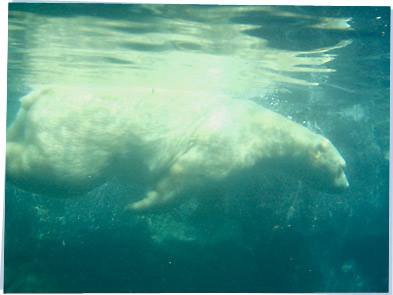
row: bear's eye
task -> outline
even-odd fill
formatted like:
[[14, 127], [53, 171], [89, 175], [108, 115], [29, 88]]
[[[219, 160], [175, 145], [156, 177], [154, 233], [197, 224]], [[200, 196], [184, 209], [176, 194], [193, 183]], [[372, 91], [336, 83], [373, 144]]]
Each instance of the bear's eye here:
[[314, 156], [315, 159], [318, 159], [321, 155], [321, 154], [320, 150], [317, 150]]
[[327, 150], [327, 146], [329, 142], [326, 138], [324, 141], [316, 146], [317, 153], [315, 154], [318, 154], [318, 158], [320, 155], [320, 153]]
[[325, 144], [321, 143], [317, 145], [315, 149], [314, 156], [315, 159], [318, 159], [324, 151], [325, 149], [324, 150], [324, 145]]

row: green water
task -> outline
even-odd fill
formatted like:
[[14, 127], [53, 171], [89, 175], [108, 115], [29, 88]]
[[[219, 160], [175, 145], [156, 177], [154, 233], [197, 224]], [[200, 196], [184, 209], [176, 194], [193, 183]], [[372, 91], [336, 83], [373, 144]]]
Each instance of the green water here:
[[19, 107], [18, 99], [39, 85], [54, 84], [118, 87], [131, 86], [175, 89], [223, 94], [240, 99], [251, 99], [329, 138], [347, 161], [346, 171], [351, 187], [344, 195], [329, 195], [315, 191], [300, 182], [288, 187], [264, 175], [269, 185], [262, 190], [258, 183], [246, 187], [235, 195], [229, 194], [210, 204], [203, 204], [203, 213], [194, 200], [163, 214], [133, 215], [122, 210], [131, 200], [139, 200], [147, 188], [130, 184], [126, 186], [115, 179], [79, 198], [53, 198], [32, 194], [7, 183], [5, 189], [5, 293], [65, 292], [388, 292], [389, 256], [389, 117], [390, 9], [386, 7], [265, 7], [63, 4], [30, 4], [12, 3], [9, 8], [8, 87], [7, 123], [11, 124]]

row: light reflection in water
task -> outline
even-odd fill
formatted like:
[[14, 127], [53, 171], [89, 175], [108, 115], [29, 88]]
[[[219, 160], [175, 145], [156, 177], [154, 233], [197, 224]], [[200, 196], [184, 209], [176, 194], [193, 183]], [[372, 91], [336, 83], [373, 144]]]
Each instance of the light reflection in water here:
[[[252, 13], [263, 12], [282, 17], [311, 18], [309, 16], [281, 11], [277, 8], [264, 6], [220, 6], [204, 7], [185, 5], [168, 6], [163, 5], [126, 6], [129, 11], [129, 18], [113, 19], [94, 16], [51, 17], [26, 12], [10, 11], [9, 34], [9, 70], [20, 74], [11, 76], [11, 82], [24, 82], [24, 87], [31, 88], [45, 84], [59, 84], [119, 87], [123, 86], [132, 87], [160, 88], [226, 94], [240, 99], [268, 93], [280, 83], [314, 86], [319, 84], [309, 79], [303, 74], [335, 71], [324, 64], [334, 60], [333, 50], [347, 46], [351, 41], [345, 40], [325, 48], [318, 48], [308, 51], [293, 51], [270, 48], [268, 41], [250, 34], [254, 30], [265, 28], [253, 24], [235, 23], [233, 19]], [[350, 29], [347, 19], [313, 17], [314, 21], [309, 27], [331, 28], [345, 30]]]

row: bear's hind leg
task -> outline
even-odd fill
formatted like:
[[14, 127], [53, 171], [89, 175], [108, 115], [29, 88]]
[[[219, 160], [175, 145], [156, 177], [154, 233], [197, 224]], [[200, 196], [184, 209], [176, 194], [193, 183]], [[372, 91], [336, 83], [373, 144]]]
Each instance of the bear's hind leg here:
[[25, 151], [25, 145], [20, 143], [12, 142], [7, 142], [6, 147], [6, 169], [7, 175], [20, 175], [23, 171], [23, 155]]

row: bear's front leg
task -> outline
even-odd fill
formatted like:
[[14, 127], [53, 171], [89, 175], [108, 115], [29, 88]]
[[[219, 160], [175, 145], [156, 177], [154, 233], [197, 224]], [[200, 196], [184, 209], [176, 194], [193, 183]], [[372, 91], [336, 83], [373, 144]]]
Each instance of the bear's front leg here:
[[190, 189], [194, 189], [207, 181], [208, 176], [206, 176], [206, 161], [203, 161], [203, 154], [196, 148], [189, 151], [178, 159], [170, 168], [167, 175], [157, 182], [157, 184], [153, 190], [147, 192], [146, 196], [141, 200], [126, 206], [127, 210], [143, 212], [156, 210], [165, 207], [172, 207], [181, 202]]
[[145, 212], [161, 208], [167, 205], [173, 205], [176, 201], [180, 194], [179, 193], [183, 191], [183, 185], [180, 180], [177, 176], [171, 174], [159, 182], [155, 190], [148, 191], [145, 197], [141, 200], [130, 204], [126, 206], [127, 211], [128, 210], [139, 212]]
[[162, 208], [173, 207], [184, 201], [184, 199], [194, 191], [200, 189], [204, 190], [208, 187], [212, 179], [221, 179], [227, 174], [228, 170], [223, 168], [223, 164], [216, 159], [219, 157], [211, 152], [211, 160], [207, 157], [204, 149], [194, 147], [182, 156], [172, 165], [167, 174], [157, 184], [153, 190], [148, 191], [144, 199], [128, 205], [126, 209], [139, 212], [154, 211]]

